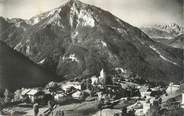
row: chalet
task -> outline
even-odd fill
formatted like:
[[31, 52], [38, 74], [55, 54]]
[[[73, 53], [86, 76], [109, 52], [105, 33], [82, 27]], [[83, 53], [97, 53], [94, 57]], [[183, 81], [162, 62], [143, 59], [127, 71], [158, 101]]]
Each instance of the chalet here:
[[181, 85], [176, 85], [172, 83], [171, 82], [166, 90], [166, 93], [169, 95], [173, 95], [180, 94], [181, 93], [180, 86]]
[[144, 97], [149, 98], [151, 93], [151, 92], [147, 86], [141, 86], [139, 87], [139, 91], [140, 93], [142, 98], [146, 98]]
[[22, 99], [23, 98], [25, 98], [26, 97], [28, 92], [32, 90], [30, 89], [25, 89], [23, 88], [21, 92]]
[[42, 91], [35, 89], [31, 89], [30, 91], [26, 93], [26, 94], [30, 100], [32, 104], [33, 103], [39, 102], [44, 99], [45, 95], [46, 94]]
[[182, 95], [181, 86], [180, 85], [176, 85], [172, 83], [170, 83], [170, 84], [166, 90], [166, 93], [168, 93], [161, 96], [162, 100], [162, 102], [167, 102], [168, 100], [177, 98]]
[[54, 96], [54, 100], [58, 102], [63, 101], [65, 100], [67, 95], [63, 92], [57, 92]]
[[61, 87], [63, 89], [61, 90], [68, 91], [66, 90], [72, 87], [78, 90], [81, 90], [81, 86], [79, 82], [66, 82], [64, 83], [63, 83]]
[[135, 110], [135, 115], [138, 116], [145, 116], [147, 114], [151, 107], [151, 103], [148, 101], [137, 101], [136, 103], [127, 107], [128, 112], [129, 111], [133, 109]]
[[163, 91], [165, 90], [159, 87], [154, 87], [156, 88], [151, 88], [151, 92], [150, 96], [155, 97], [163, 95], [163, 93], [166, 93]]
[[72, 94], [73, 99], [78, 99], [79, 100], [81, 98], [82, 94], [82, 92], [78, 90]]
[[143, 113], [146, 114], [147, 114], [151, 107], [151, 103], [147, 102], [144, 102], [143, 105]]

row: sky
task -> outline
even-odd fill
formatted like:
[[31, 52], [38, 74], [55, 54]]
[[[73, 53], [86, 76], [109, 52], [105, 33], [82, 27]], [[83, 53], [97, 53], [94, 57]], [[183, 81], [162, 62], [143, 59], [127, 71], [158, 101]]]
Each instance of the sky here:
[[[97, 6], [108, 11], [109, 11], [116, 16], [129, 23], [135, 26], [149, 25], [156, 24], [164, 24], [177, 23], [183, 25], [184, 25], [184, 0], [79, 0], [82, 1], [82, 2]], [[46, 11], [50, 10], [59, 6], [66, 0], [0, 0], [0, 16], [3, 16], [9, 18], [19, 18], [28, 19], [33, 16]]]

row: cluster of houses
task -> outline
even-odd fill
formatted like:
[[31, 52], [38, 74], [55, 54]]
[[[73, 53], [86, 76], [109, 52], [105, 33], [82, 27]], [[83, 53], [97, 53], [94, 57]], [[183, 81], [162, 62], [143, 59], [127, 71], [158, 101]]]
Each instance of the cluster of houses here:
[[[172, 83], [171, 82], [167, 88], [165, 88], [160, 86], [150, 87], [146, 84], [141, 85], [127, 80], [122, 81], [118, 80], [114, 80], [116, 81], [111, 85], [103, 85], [104, 79], [106, 76], [104, 70], [102, 70], [99, 77], [93, 76], [89, 81], [89, 79], [85, 81], [86, 82], [88, 87], [86, 88], [83, 87], [83, 83], [79, 81], [69, 81], [63, 82], [59, 84], [57, 83], [51, 82], [55, 90], [50, 90], [50, 88], [46, 88], [42, 89], [38, 88], [28, 89], [23, 88], [21, 91], [21, 98], [30, 103], [34, 103], [45, 104], [50, 100], [53, 100], [58, 103], [64, 104], [64, 102], [68, 102], [74, 100], [85, 100], [84, 96], [94, 97], [95, 96], [98, 101], [102, 100], [103, 99], [108, 99], [110, 100], [105, 100], [109, 103], [112, 103], [123, 100], [128, 100], [128, 97], [137, 101], [133, 104], [128, 106], [126, 110], [135, 110], [135, 115], [140, 116], [147, 114], [153, 105], [167, 109], [169, 109], [168, 101], [172, 99], [172, 102], [177, 103], [179, 103], [178, 107], [184, 108], [184, 94], [183, 90], [184, 88], [184, 84], [176, 85]], [[123, 93], [125, 95], [119, 94], [118, 93], [117, 89], [121, 94], [122, 90], [127, 90], [123, 92], [125, 92], [129, 91], [130, 87], [135, 89], [132, 89], [135, 94], [130, 94], [132, 95], [127, 96]], [[130, 89], [130, 93], [133, 93], [132, 92]]]
[[46, 104], [48, 100], [51, 100], [52, 98], [52, 96], [49, 91], [44, 90], [39, 88], [28, 89], [22, 88], [20, 99], [21, 99], [29, 103], [35, 103]]
[[53, 92], [46, 88], [32, 88], [28, 89], [22, 88], [21, 91], [21, 95], [20, 99], [22, 99], [27, 102], [30, 103], [35, 103], [46, 104], [48, 100], [62, 101], [66, 98], [70, 98], [66, 95], [68, 94], [64, 91], [67, 91], [67, 89], [72, 87], [75, 88], [75, 92], [74, 90], [72, 94], [71, 92], [71, 97], [73, 97], [75, 99], [79, 99], [79, 97], [81, 93], [79, 90], [80, 90], [80, 86], [79, 83], [75, 82], [68, 82], [64, 84], [63, 83], [62, 89], [58, 90], [54, 92]]

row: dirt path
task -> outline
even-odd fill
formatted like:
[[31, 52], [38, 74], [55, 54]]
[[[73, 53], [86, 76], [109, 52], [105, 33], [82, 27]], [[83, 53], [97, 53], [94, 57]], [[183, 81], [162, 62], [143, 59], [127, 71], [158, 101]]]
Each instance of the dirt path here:
[[60, 106], [57, 108], [55, 109], [57, 110], [62, 109], [64, 112], [65, 116], [86, 116], [90, 115], [91, 116], [97, 112], [98, 111], [97, 107], [97, 103], [96, 101], [93, 101], [89, 102], [85, 102], [72, 104]]
[[[27, 116], [34, 116], [34, 112], [32, 108], [31, 110], [25, 111], [28, 112], [24, 115]], [[44, 107], [39, 109], [39, 114], [38, 115], [42, 114], [42, 113], [48, 109], [48, 107]]]

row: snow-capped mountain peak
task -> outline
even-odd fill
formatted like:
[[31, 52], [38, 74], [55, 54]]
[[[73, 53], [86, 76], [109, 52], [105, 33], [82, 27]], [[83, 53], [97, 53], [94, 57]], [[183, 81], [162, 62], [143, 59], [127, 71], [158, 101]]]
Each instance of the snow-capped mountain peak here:
[[84, 7], [80, 9], [78, 5], [76, 4], [72, 4], [71, 10], [70, 13], [70, 18], [71, 16], [70, 21], [71, 26], [74, 26], [73, 22], [74, 23], [73, 19], [74, 20], [78, 20], [76, 21], [77, 23], [76, 27], [80, 24], [81, 26], [85, 26], [94, 27], [95, 25], [95, 21], [92, 15], [92, 11], [91, 13], [89, 9], [85, 9], [86, 6], [85, 5], [81, 6]]
[[184, 27], [180, 25], [175, 23], [170, 23], [172, 24], [156, 24], [153, 26], [151, 26], [166, 32], [175, 34], [176, 35], [183, 33], [184, 33]]
[[[44, 19], [50, 18], [49, 23], [50, 24], [52, 22], [56, 23], [57, 24], [60, 26], [62, 26], [62, 24], [58, 22], [58, 21], [61, 17], [60, 15], [64, 14], [65, 13], [69, 13], [69, 18], [70, 24], [72, 27], [82, 26], [94, 27], [95, 25], [95, 21], [92, 15], [92, 13], [88, 7], [87, 9], [88, 5], [80, 2], [81, 1], [75, 0], [65, 0], [62, 5], [59, 7], [45, 13], [43, 13], [34, 17], [33, 17], [27, 21], [28, 24], [33, 25], [37, 24], [42, 20], [46, 20]], [[57, 22], [55, 22], [53, 21], [57, 21]]]

